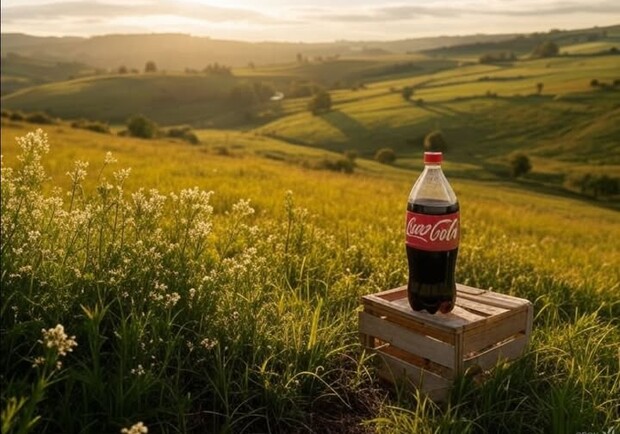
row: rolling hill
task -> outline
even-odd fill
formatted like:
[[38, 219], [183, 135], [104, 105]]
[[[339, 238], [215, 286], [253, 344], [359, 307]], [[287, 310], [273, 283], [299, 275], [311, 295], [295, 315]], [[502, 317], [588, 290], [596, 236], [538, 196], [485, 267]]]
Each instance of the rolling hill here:
[[[20, 90], [2, 98], [3, 108], [31, 111], [43, 110], [64, 118], [89, 118], [120, 124], [133, 114], [141, 113], [164, 125], [190, 124], [195, 128], [234, 128], [293, 144], [338, 152], [354, 150], [361, 156], [370, 160], [378, 149], [388, 146], [396, 151], [398, 158], [395, 164], [403, 168], [417, 167], [424, 136], [433, 130], [441, 130], [448, 141], [449, 173], [453, 176], [481, 179], [501, 179], [508, 175], [510, 158], [517, 152], [527, 152], [535, 169], [523, 180], [535, 187], [545, 186], [562, 191], [569, 175], [596, 174], [617, 177], [620, 172], [620, 148], [616, 145], [620, 132], [620, 56], [606, 51], [583, 55], [594, 47], [606, 47], [618, 37], [617, 27], [592, 31], [558, 32], [490, 44], [466, 45], [450, 49], [454, 58], [443, 58], [440, 51], [417, 54], [344, 57], [334, 56], [317, 60], [304, 59], [286, 64], [235, 68], [230, 75], [215, 75], [196, 71], [141, 74], [109, 74], [47, 84]], [[493, 47], [518, 50], [519, 44], [533, 44], [551, 35], [560, 44], [563, 54], [552, 58], [532, 59], [527, 55], [513, 61], [485, 64], [467, 60], [467, 56], [477, 56]], [[333, 104], [330, 111], [314, 116], [306, 107], [316, 84], [329, 89]], [[400, 94], [404, 87], [412, 87], [414, 94], [409, 101]], [[285, 93], [282, 101], [271, 101], [268, 96], [277, 91]], [[247, 99], [247, 92], [257, 94], [260, 88], [263, 97]]]

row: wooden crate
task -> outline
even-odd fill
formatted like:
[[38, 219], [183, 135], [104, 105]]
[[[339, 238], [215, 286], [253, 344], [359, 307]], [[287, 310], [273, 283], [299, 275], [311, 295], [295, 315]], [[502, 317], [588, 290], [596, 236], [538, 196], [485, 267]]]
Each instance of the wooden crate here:
[[476, 364], [483, 370], [491, 368], [501, 359], [513, 360], [521, 355], [528, 341], [532, 328], [533, 305], [527, 300], [458, 284], [455, 309], [449, 313], [432, 315], [426, 312], [414, 312], [409, 305], [405, 286], [362, 297], [363, 310], [359, 314], [360, 335], [364, 346], [376, 352], [380, 361], [379, 375], [384, 379], [393, 383], [405, 381], [420, 389], [435, 401], [446, 400], [454, 378]]

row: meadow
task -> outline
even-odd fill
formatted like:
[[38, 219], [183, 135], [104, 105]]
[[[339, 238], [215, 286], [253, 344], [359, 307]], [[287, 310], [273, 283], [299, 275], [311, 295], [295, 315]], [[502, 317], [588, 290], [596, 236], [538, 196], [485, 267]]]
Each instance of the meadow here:
[[[618, 26], [516, 37], [470, 37], [468, 45], [441, 48], [434, 39], [426, 52], [407, 53], [409, 41], [397, 41], [355, 51], [344, 42], [323, 46], [287, 45], [269, 65], [275, 47], [175, 36], [194, 50], [209, 45], [221, 56], [237, 45], [236, 62], [254, 50], [260, 61], [222, 73], [178, 69], [148, 73], [114, 71], [91, 73], [87, 64], [30, 58], [37, 38], [16, 38], [26, 55], [3, 65], [2, 127], [0, 399], [2, 433], [297, 433], [567, 433], [620, 431], [620, 219], [617, 194], [595, 198], [566, 186], [570, 176], [589, 174], [618, 178], [620, 171], [620, 131]], [[535, 305], [532, 341], [521, 358], [486, 372], [457, 377], [448, 403], [436, 403], [404, 387], [390, 387], [378, 380], [374, 356], [361, 348], [357, 325], [360, 296], [404, 285], [408, 276], [402, 222], [408, 194], [421, 169], [424, 137], [439, 129], [447, 141], [444, 169], [459, 199], [463, 224], [456, 279], [461, 283], [529, 299]], [[164, 136], [148, 140], [119, 135], [128, 117], [141, 112], [165, 127], [191, 125], [198, 144]], [[120, 35], [73, 42], [49, 49], [60, 54], [74, 45], [92, 47], [99, 63], [115, 58]], [[14, 115], [16, 110], [41, 111], [64, 119], [39, 127]], [[511, 156], [524, 151], [532, 163], [532, 171], [517, 179], [509, 176]], [[559, 56], [532, 59], [532, 45], [549, 38], [561, 44]], [[319, 87], [330, 91], [332, 108], [313, 115], [307, 105]], [[71, 127], [70, 118], [111, 123], [106, 134]], [[514, 51], [515, 59], [485, 63], [479, 57], [502, 50]], [[388, 146], [397, 154], [393, 164], [375, 162], [375, 153]], [[166, 36], [144, 36], [146, 53], [157, 52]], [[270, 91], [283, 91], [284, 99], [272, 101]], [[341, 57], [337, 51], [342, 44], [351, 53]], [[402, 97], [406, 87], [412, 88], [411, 98]], [[293, 61], [301, 48], [309, 51]]]
[[145, 425], [150, 432], [181, 433], [187, 432], [484, 433], [605, 431], [620, 425], [620, 351], [619, 254], [620, 222], [617, 212], [594, 202], [531, 191], [519, 183], [500, 179], [450, 178], [462, 208], [463, 234], [456, 275], [459, 282], [531, 299], [536, 309], [531, 344], [522, 358], [485, 374], [485, 381], [466, 376], [457, 380], [449, 402], [441, 405], [404, 390], [387, 388], [376, 380], [373, 357], [362, 350], [357, 337], [358, 296], [402, 285], [406, 280], [406, 263], [402, 241], [402, 220], [407, 196], [418, 171], [358, 159], [354, 174], [338, 173], [299, 163], [339, 155], [326, 150], [307, 148], [248, 132], [200, 131], [200, 146], [169, 140], [142, 140], [75, 130], [64, 124], [45, 126], [45, 132], [32, 132], [32, 125], [2, 120], [2, 152], [2, 428], [2, 432], [116, 432]]

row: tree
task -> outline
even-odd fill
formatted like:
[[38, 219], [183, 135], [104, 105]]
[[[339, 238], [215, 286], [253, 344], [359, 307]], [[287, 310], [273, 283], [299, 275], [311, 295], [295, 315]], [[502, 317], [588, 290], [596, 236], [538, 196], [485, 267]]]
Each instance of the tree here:
[[424, 139], [424, 149], [427, 151], [439, 152], [443, 152], [447, 151], [447, 143], [443, 134], [440, 130], [435, 130], [426, 135]]
[[529, 158], [524, 153], [517, 153], [510, 159], [510, 163], [512, 172], [512, 176], [516, 178], [521, 176], [529, 172], [532, 168]]
[[396, 154], [394, 150], [390, 148], [382, 148], [377, 151], [374, 156], [375, 160], [383, 164], [389, 164], [393, 163], [396, 159]]
[[551, 41], [545, 41], [538, 45], [534, 50], [531, 57], [542, 58], [551, 57], [555, 56], [559, 53], [559, 49], [558, 45]]
[[540, 82], [536, 84], [537, 93], [539, 96], [542, 92], [544, 85], [542, 82]]
[[155, 137], [158, 132], [158, 127], [156, 123], [142, 115], [135, 115], [128, 119], [127, 124], [128, 131], [130, 135], [134, 137], [145, 138], [149, 139]]
[[590, 83], [590, 86], [593, 87], [597, 87], [599, 86], [599, 82], [598, 79], [592, 79]]
[[126, 66], [123, 65], [118, 68], [118, 73], [121, 74], [127, 74], [128, 72], [128, 70]]
[[310, 101], [308, 105], [308, 109], [315, 115], [320, 114], [318, 113], [329, 111], [332, 105], [332, 102], [330, 94], [327, 91], [323, 90], [317, 93]]
[[414, 88], [411, 86], [406, 86], [402, 88], [401, 94], [404, 100], [409, 101], [410, 101], [414, 93]]
[[157, 71], [157, 67], [154, 61], [149, 61], [147, 62], [146, 62], [144, 71], [147, 73], [155, 72]]

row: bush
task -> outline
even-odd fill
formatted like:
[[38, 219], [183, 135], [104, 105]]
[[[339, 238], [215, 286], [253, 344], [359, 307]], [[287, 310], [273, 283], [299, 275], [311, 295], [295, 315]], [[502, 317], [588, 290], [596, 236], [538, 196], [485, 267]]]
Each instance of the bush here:
[[396, 154], [394, 150], [390, 148], [382, 148], [377, 151], [374, 156], [375, 160], [383, 164], [389, 164], [393, 163], [396, 159]]
[[156, 137], [158, 133], [158, 128], [157, 124], [149, 119], [142, 115], [136, 115], [127, 120], [127, 124], [128, 132], [130, 136], [135, 137], [144, 138], [148, 139]]
[[565, 184], [567, 188], [576, 190], [585, 195], [590, 195], [596, 198], [600, 196], [612, 196], [620, 194], [620, 179], [618, 178], [611, 177], [605, 174], [594, 174], [586, 173], [584, 174], [573, 174], [566, 179]]
[[526, 155], [522, 153], [518, 153], [513, 156], [510, 160], [511, 172], [512, 176], [516, 178], [526, 174], [532, 169], [531, 163], [529, 159]]
[[593, 87], [598, 87], [599, 85], [600, 84], [598, 79], [592, 79], [590, 82], [590, 86]]
[[195, 133], [191, 129], [189, 126], [181, 126], [183, 127], [171, 128], [166, 132], [167, 137], [178, 138], [188, 142], [192, 144], [199, 144], [200, 141]]
[[71, 127], [73, 128], [89, 130], [95, 132], [106, 134], [110, 134], [111, 133], [109, 125], [105, 123], [97, 121], [90, 121], [81, 119], [71, 123]]
[[36, 113], [31, 113], [24, 116], [24, 119], [26, 122], [38, 124], [53, 124], [57, 123], [56, 119], [47, 114], [43, 112], [34, 112]]
[[410, 101], [414, 93], [414, 88], [411, 86], [406, 86], [402, 88], [401, 94], [404, 100], [409, 101]]
[[353, 162], [357, 159], [358, 155], [357, 151], [355, 150], [348, 150], [343, 152], [345, 157], [346, 158]]
[[556, 56], [559, 52], [559, 46], [551, 41], [545, 41], [537, 46], [532, 53], [532, 57], [537, 58], [543, 58]]
[[440, 152], [447, 152], [447, 143], [443, 134], [440, 130], [435, 130], [426, 135], [424, 139], [424, 147], [425, 151]]
[[330, 94], [326, 91], [322, 90], [315, 95], [310, 101], [308, 105], [308, 109], [315, 115], [331, 110], [332, 102]]
[[353, 173], [355, 165], [353, 161], [345, 157], [346, 158], [332, 159], [326, 158], [320, 161], [317, 168], [330, 170], [338, 172], [347, 173]]
[[11, 112], [7, 110], [3, 109], [1, 111], [1, 117], [6, 118], [10, 118], [11, 114]]

